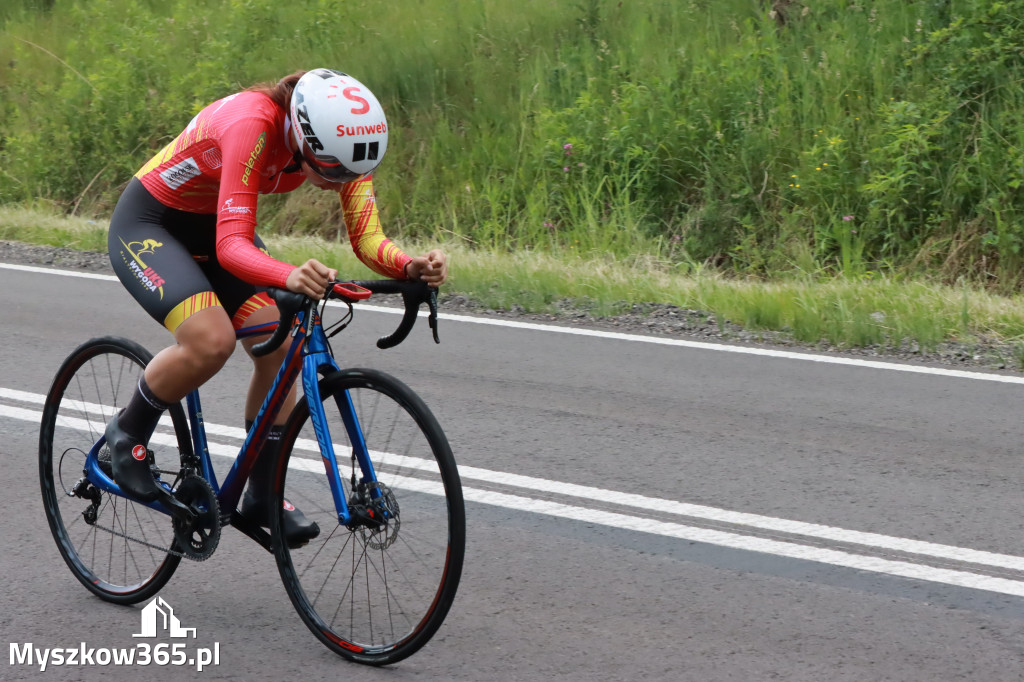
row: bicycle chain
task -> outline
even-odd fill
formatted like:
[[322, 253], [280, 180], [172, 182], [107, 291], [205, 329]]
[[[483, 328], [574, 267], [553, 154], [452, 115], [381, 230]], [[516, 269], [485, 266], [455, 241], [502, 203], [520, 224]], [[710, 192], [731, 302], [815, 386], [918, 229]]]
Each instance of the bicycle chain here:
[[169, 547], [164, 547], [133, 537], [121, 532], [94, 522], [91, 527], [108, 532], [114, 535], [150, 548], [176, 556], [184, 558], [188, 558], [185, 553], [174, 550]]
[[[175, 550], [170, 547], [165, 547], [137, 538], [131, 536], [115, 529], [108, 527], [94, 521], [89, 525], [96, 529], [105, 531], [113, 535], [139, 544], [146, 547], [175, 556], [198, 562], [206, 561], [212, 555], [212, 551], [208, 554], [204, 556], [195, 555]], [[215, 543], [214, 549], [217, 547]]]

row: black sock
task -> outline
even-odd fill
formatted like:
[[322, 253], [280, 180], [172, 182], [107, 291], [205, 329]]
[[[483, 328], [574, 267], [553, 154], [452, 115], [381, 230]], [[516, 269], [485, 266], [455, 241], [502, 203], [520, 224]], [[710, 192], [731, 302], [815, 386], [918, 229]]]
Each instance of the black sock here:
[[[269, 443], [279, 443], [283, 434], [284, 424], [273, 424], [270, 428], [266, 436], [266, 441]], [[246, 433], [250, 432], [255, 420], [245, 419], [245, 429]]]
[[142, 443], [147, 444], [164, 412], [170, 405], [156, 397], [148, 385], [144, 376], [142, 376], [128, 404], [118, 419], [118, 424], [123, 431], [136, 438]]
[[[256, 494], [262, 494], [271, 476], [276, 454], [284, 429], [284, 425], [274, 423], [268, 430], [263, 447], [249, 475], [249, 490]], [[250, 430], [253, 424], [253, 420], [245, 420], [246, 433]]]

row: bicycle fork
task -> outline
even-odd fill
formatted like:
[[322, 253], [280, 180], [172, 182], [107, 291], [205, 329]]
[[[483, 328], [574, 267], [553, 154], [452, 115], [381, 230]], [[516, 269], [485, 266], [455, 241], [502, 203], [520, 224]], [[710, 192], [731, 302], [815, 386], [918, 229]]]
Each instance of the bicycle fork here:
[[351, 456], [358, 465], [361, 476], [357, 482], [355, 471], [351, 482], [352, 494], [350, 499], [346, 500], [338, 465], [338, 456], [331, 438], [324, 407], [319, 398], [318, 376], [326, 370], [339, 371], [337, 366], [329, 355], [323, 356], [318, 352], [306, 356], [303, 377], [303, 388], [306, 396], [310, 414], [337, 513], [338, 523], [349, 528], [366, 527], [379, 531], [386, 525], [389, 515], [386, 505], [380, 504], [384, 497], [377, 483], [377, 478], [350, 393], [346, 391], [335, 395], [335, 404], [342, 418], [351, 446]]

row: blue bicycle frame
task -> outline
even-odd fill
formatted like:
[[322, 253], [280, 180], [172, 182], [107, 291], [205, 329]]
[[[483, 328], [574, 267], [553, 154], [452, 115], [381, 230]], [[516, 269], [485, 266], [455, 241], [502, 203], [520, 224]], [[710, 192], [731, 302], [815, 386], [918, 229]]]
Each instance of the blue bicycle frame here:
[[[311, 419], [324, 463], [340, 525], [349, 524], [351, 517], [338, 471], [336, 456], [323, 407], [319, 399], [318, 377], [340, 370], [333, 358], [314, 304], [297, 313], [290, 334], [292, 338], [287, 355], [222, 485], [218, 484], [211, 460], [198, 390], [192, 391], [186, 398], [193, 452], [198, 460], [199, 472], [210, 484], [224, 513], [222, 521], [238, 520], [237, 514], [232, 520], [231, 514], [235, 509], [250, 472], [271, 425], [279, 413], [292, 386], [301, 372], [303, 390], [306, 395]], [[365, 483], [377, 480], [350, 396], [346, 392], [338, 406]], [[98, 454], [105, 442], [102, 436], [88, 453], [85, 469], [87, 477], [93, 485], [109, 493], [124, 496], [119, 486], [99, 466]], [[277, 327], [277, 322], [237, 330], [238, 339], [267, 334]], [[253, 528], [246, 529], [237, 524], [245, 532], [269, 548], [269, 536]], [[168, 514], [167, 508], [158, 501], [145, 505]], [[311, 324], [306, 324], [307, 317], [311, 318]]]
[[[187, 396], [194, 446], [200, 455], [203, 474], [218, 493], [218, 500], [223, 509], [234, 509], [258, 452], [256, 445], [263, 443], [270, 426], [278, 414], [292, 385], [300, 373], [311, 419], [325, 467], [340, 524], [347, 525], [351, 518], [338, 470], [336, 455], [319, 395], [318, 378], [340, 370], [333, 357], [315, 307], [311, 306], [297, 315], [291, 331], [292, 341], [287, 355], [264, 402], [261, 407], [234, 463], [226, 476], [222, 487], [218, 490], [214, 474], [209, 465], [210, 461], [197, 390]], [[350, 398], [346, 391], [344, 404], [338, 406], [362, 473], [362, 482], [376, 481], [376, 475]], [[272, 324], [239, 330], [238, 338], [264, 334], [276, 326]], [[307, 316], [311, 317], [311, 324], [304, 324]]]

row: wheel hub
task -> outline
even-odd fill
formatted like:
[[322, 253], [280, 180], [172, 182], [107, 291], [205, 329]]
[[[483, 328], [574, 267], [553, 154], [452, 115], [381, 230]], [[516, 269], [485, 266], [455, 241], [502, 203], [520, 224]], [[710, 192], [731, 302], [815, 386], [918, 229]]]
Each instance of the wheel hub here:
[[360, 531], [366, 545], [374, 549], [386, 549], [396, 541], [401, 524], [399, 505], [394, 494], [386, 485], [379, 483], [370, 483], [360, 487], [349, 506], [352, 514], [352, 520], [348, 526], [351, 531]]

